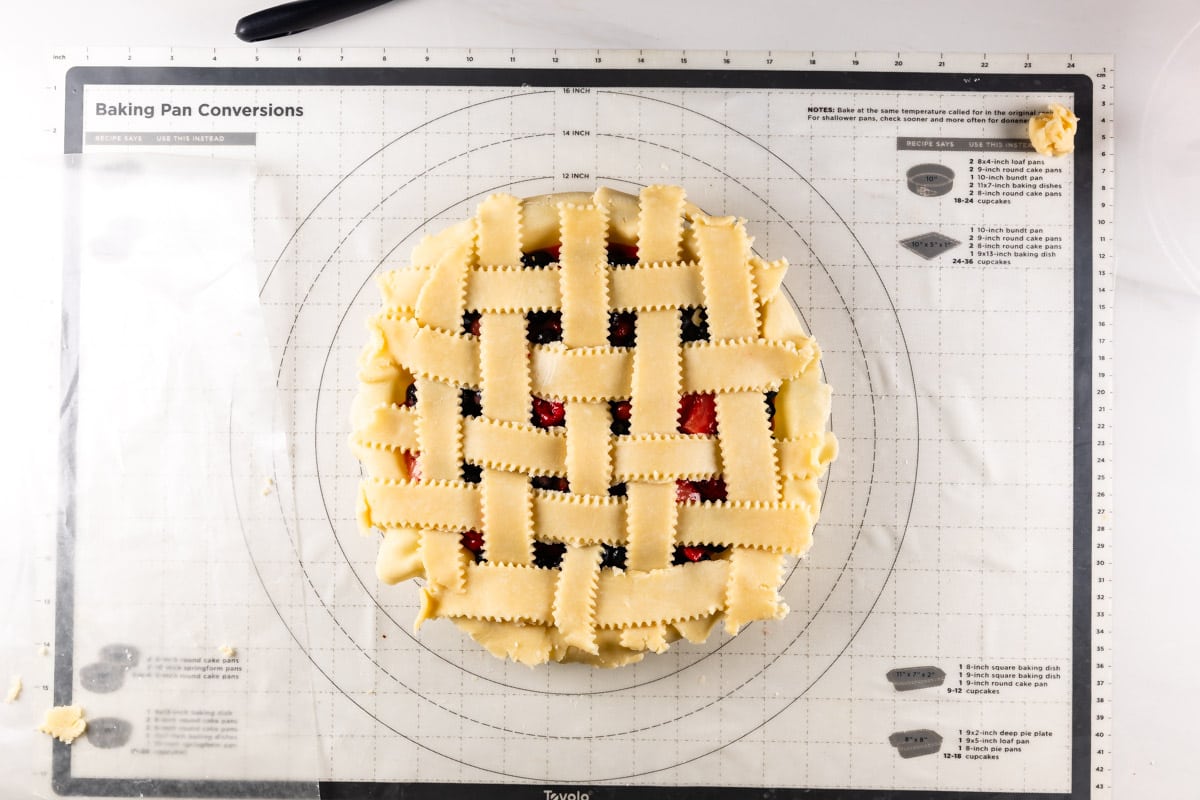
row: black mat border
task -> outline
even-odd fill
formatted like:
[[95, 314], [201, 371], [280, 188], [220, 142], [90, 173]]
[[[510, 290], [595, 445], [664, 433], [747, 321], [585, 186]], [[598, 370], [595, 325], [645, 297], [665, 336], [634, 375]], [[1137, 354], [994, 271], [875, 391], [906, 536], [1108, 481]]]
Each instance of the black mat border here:
[[[737, 787], [559, 786], [534, 784], [321, 782], [320, 797], [332, 800], [471, 800], [481, 796], [503, 800], [550, 800], [549, 793], [585, 792], [590, 800], [704, 800], [720, 798], [767, 800], [911, 800], [934, 797], [944, 800], [1085, 800], [1089, 797], [1091, 728], [1092, 376], [1093, 190], [1092, 79], [1084, 74], [994, 74], [632, 68], [628, 69], [421, 67], [383, 68], [147, 67], [79, 66], [67, 70], [65, 84], [64, 153], [82, 153], [84, 88], [89, 85], [417, 86], [463, 86], [635, 88], [813, 89], [968, 92], [1071, 93], [1080, 124], [1074, 160], [1074, 437], [1073, 448], [1074, 542], [1071, 789], [1069, 794]], [[311, 797], [312, 783], [286, 782], [78, 778], [71, 775], [71, 747], [55, 741], [52, 746], [52, 786], [59, 795], [194, 797]], [[56, 590], [54, 704], [68, 704], [72, 701], [75, 513], [73, 485], [60, 486]], [[64, 252], [60, 435], [61, 474], [75, 476], [75, 431], [78, 403], [78, 253]]]

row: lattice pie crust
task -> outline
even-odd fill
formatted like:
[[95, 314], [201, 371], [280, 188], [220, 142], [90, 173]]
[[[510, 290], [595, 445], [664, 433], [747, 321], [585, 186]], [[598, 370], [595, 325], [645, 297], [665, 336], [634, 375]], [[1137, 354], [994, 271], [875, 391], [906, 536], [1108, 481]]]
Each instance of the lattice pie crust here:
[[836, 439], [826, 428], [831, 390], [820, 380], [819, 351], [779, 290], [788, 264], [753, 256], [743, 219], [707, 216], [688, 203], [680, 187], [652, 185], [635, 197], [607, 189], [521, 199], [497, 193], [482, 201], [474, 217], [427, 238], [414, 249], [411, 267], [384, 273], [379, 280], [385, 309], [369, 321], [370, 339], [361, 357], [351, 445], [366, 471], [357, 512], [362, 528], [383, 531], [376, 572], [385, 584], [423, 577], [419, 620], [449, 618], [495, 655], [531, 665], [555, 660], [615, 666], [640, 660], [646, 650], [662, 652], [677, 638], [703, 643], [720, 620], [731, 635], [751, 621], [782, 617], [788, 610], [778, 593], [786, 558], [808, 550], [819, 501], [818, 480], [837, 453]]

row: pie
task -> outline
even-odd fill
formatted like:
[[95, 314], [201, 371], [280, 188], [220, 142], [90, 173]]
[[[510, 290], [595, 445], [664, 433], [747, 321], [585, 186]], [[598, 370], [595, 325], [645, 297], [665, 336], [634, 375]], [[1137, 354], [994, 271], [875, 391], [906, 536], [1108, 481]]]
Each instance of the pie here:
[[780, 290], [787, 261], [765, 261], [753, 254], [743, 219], [707, 216], [687, 202], [679, 186], [650, 186], [637, 197], [607, 189], [518, 199], [501, 193], [485, 198], [474, 217], [424, 239], [414, 250], [411, 265], [379, 277], [384, 309], [368, 321], [369, 339], [361, 357], [351, 445], [364, 470], [357, 511], [362, 528], [383, 532], [376, 572], [384, 584], [422, 578], [418, 622], [447, 617], [494, 655], [530, 665], [562, 660], [618, 667], [679, 640], [702, 643], [720, 622], [731, 635], [751, 621], [780, 618], [788, 611], [778, 592], [787, 558], [807, 552], [819, 504], [819, 481], [838, 446], [827, 426], [831, 389], [820, 380], [819, 351]]

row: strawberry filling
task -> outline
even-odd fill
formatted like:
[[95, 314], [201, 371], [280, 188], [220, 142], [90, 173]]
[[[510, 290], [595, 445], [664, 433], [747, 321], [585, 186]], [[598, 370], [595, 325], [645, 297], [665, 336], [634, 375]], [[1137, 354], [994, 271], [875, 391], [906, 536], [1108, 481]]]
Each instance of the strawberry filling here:
[[420, 481], [422, 477], [421, 467], [419, 461], [419, 453], [408, 451], [403, 451], [403, 461], [410, 480], [415, 481]]
[[681, 479], [676, 481], [676, 501], [680, 503], [707, 501], [725, 501], [728, 497], [727, 487], [722, 478], [712, 478], [704, 480], [687, 480]]
[[715, 394], [687, 394], [681, 398], [679, 408], [679, 432], [689, 434], [714, 435], [717, 431], [717, 421], [715, 403]]
[[726, 548], [722, 546], [698, 545], [692, 546], [681, 546], [676, 548], [674, 554], [673, 563], [677, 565], [687, 563], [695, 563], [701, 561], [709, 560], [714, 556], [723, 552]]
[[570, 492], [570, 487], [569, 482], [566, 478], [553, 476], [534, 476], [531, 480], [531, 484], [533, 488], [551, 491], [564, 492]]
[[703, 498], [698, 488], [693, 485], [691, 481], [681, 479], [676, 481], [676, 503], [701, 502]]
[[475, 530], [469, 530], [462, 533], [460, 540], [462, 545], [469, 550], [476, 553], [482, 552], [483, 546], [483, 538], [481, 533]]
[[473, 554], [475, 563], [479, 563], [483, 561], [483, 538], [481, 533], [475, 530], [469, 530], [462, 533], [460, 537], [460, 542], [463, 547]]
[[559, 402], [535, 397], [532, 403], [532, 424], [542, 428], [548, 428], [561, 426], [565, 424], [565, 405]]

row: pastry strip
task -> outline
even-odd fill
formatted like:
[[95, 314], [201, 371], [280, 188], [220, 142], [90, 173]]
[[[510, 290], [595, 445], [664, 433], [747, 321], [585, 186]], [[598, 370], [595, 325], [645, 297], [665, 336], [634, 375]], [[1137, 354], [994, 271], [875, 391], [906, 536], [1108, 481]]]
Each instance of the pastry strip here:
[[808, 478], [823, 474], [828, 465], [836, 458], [838, 450], [837, 441], [832, 433], [822, 430], [818, 432], [808, 433], [799, 438], [775, 442], [781, 477]]
[[477, 222], [477, 245], [478, 263], [483, 266], [508, 265], [519, 264], [522, 253], [521, 230], [521, 201], [513, 196], [504, 194], [494, 194], [486, 198], [478, 207], [476, 216]]
[[725, 629], [731, 635], [736, 634], [742, 625], [755, 620], [778, 618], [787, 613], [787, 607], [779, 598], [776, 588], [780, 584], [784, 556], [769, 551], [750, 549], [735, 549], [729, 559], [728, 589], [725, 601]]
[[416, 319], [381, 315], [368, 323], [381, 336], [385, 347], [391, 358], [415, 374], [449, 383], [477, 387], [479, 383], [479, 344], [474, 337], [444, 331], [421, 325]]
[[566, 474], [567, 435], [559, 429], [542, 429], [529, 424], [505, 422], [480, 417], [465, 420], [465, 459], [469, 462], [490, 468], [539, 475], [561, 475]]
[[567, 349], [557, 345], [532, 348], [532, 378], [533, 392], [539, 396], [564, 400], [598, 401], [631, 396], [631, 356], [626, 349], [607, 347]]
[[480, 374], [483, 388], [482, 403], [484, 415], [493, 419], [528, 424], [531, 412], [531, 396], [529, 362], [527, 357], [526, 324], [524, 317], [518, 314], [484, 314], [480, 320]]
[[800, 375], [814, 363], [816, 351], [811, 345], [799, 348], [794, 345], [755, 339], [686, 344], [682, 349], [684, 381], [684, 392], [701, 392], [756, 391], [760, 393], [770, 388], [778, 388], [783, 381]]
[[701, 478], [718, 475], [721, 471], [717, 451], [717, 442], [716, 438], [678, 434], [661, 434], [621, 437], [617, 439], [614, 446], [614, 479], [620, 482], [635, 481], [660, 481], [685, 477]]
[[[658, 262], [607, 268], [611, 309], [625, 311], [651, 310], [700, 306], [704, 303], [698, 262]], [[531, 270], [516, 266], [473, 267], [469, 273], [464, 308], [476, 311], [522, 311], [561, 308], [559, 277], [553, 270]], [[432, 271], [431, 267], [415, 267], [386, 271], [377, 281], [384, 299], [384, 310], [391, 312], [411, 311]], [[752, 258], [759, 303], [776, 297], [787, 267], [786, 260], [766, 263]]]
[[356, 436], [352, 436], [350, 444], [352, 451], [367, 473], [379, 478], [395, 480], [405, 480], [409, 477], [404, 460], [403, 450], [367, 442]]
[[[722, 606], [730, 567], [727, 561], [707, 561], [653, 572], [601, 571], [598, 578], [595, 622], [597, 627], [609, 629], [677, 622], [711, 614]], [[557, 571], [511, 565], [473, 564], [467, 566], [467, 581], [470, 591], [462, 594], [443, 593], [425, 599], [424, 617], [463, 617], [501, 621], [520, 621], [541, 625], [552, 625], [554, 596], [558, 575]]]
[[381, 445], [396, 449], [411, 450], [418, 449], [416, 426], [417, 422], [417, 415], [409, 409], [391, 404], [375, 407], [366, 415], [366, 423], [358, 427], [352, 438], [366, 444]]
[[418, 421], [417, 426], [422, 480], [458, 480], [461, 475], [460, 465], [463, 457], [462, 418], [459, 412], [458, 390], [450, 385], [426, 379], [417, 379], [417, 395], [421, 400], [416, 407]]
[[566, 542], [576, 545], [587, 545], [601, 543], [625, 543], [626, 501], [615, 498], [588, 498], [584, 501], [567, 493], [535, 490], [533, 500], [533, 512], [535, 529], [538, 536], [544, 540]]
[[460, 544], [460, 535], [456, 532], [426, 530], [421, 534], [420, 547], [420, 555], [431, 592], [445, 589], [454, 592], [462, 592], [465, 587], [465, 575], [467, 555]]
[[678, 530], [675, 543], [682, 545], [710, 544], [741, 548], [755, 548], [800, 555], [807, 551], [811, 543], [811, 534], [816, 514], [809, 505], [802, 503], [775, 504], [703, 503], [685, 503], [678, 506]]
[[729, 393], [717, 395], [716, 404], [723, 473], [730, 501], [776, 501], [779, 495], [775, 446], [766, 404], [760, 393]]
[[562, 299], [562, 320], [563, 342], [567, 348], [601, 346], [606, 344], [608, 325], [608, 276], [606, 243], [607, 217], [603, 208], [592, 205], [584, 206], [561, 204], [560, 209], [562, 240], [560, 256], [560, 275]]
[[449, 530], [478, 529], [482, 523], [478, 488], [468, 484], [453, 482], [429, 482], [389, 481], [372, 477], [363, 480], [361, 497], [364, 506], [361, 512], [367, 524], [385, 528], [400, 525], [414, 525]]
[[670, 565], [673, 553], [677, 511], [675, 500], [676, 487], [673, 481], [669, 483], [634, 483], [627, 487], [627, 522], [628, 528], [627, 569], [637, 571], [659, 570]]
[[[560, 266], [563, 342], [567, 349], [601, 347], [607, 344], [609, 321], [608, 311], [607, 208], [599, 205], [577, 205], [564, 203], [559, 206], [561, 238]], [[611, 464], [610, 412], [607, 400], [575, 401], [568, 402], [566, 409], [567, 441], [567, 478], [575, 494], [606, 495], [610, 484]]]
[[710, 334], [714, 340], [757, 336], [759, 331], [758, 309], [754, 287], [748, 277], [747, 263], [750, 253], [750, 244], [743, 226], [733, 217], [701, 217], [694, 219], [692, 230], [697, 242]]
[[499, 266], [487, 268], [478, 268], [471, 275], [467, 290], [466, 309], [482, 312], [506, 312], [561, 308], [560, 280], [557, 272], [551, 269], [528, 269], [521, 267]]
[[491, 469], [487, 469], [482, 472], [481, 486], [483, 497], [482, 505], [484, 548], [484, 555], [490, 563], [500, 564], [526, 565], [533, 563], [533, 541], [532, 488], [528, 478], [522, 474]]
[[422, 323], [446, 331], [458, 331], [465, 300], [469, 266], [473, 256], [473, 242], [466, 239], [445, 254], [444, 258], [435, 266], [417, 298], [416, 307], [416, 316]]
[[676, 311], [653, 311], [639, 314], [636, 325], [636, 336], [638, 344], [633, 356], [631, 432], [635, 434], [676, 433], [679, 422], [679, 397], [682, 380], [682, 361], [680, 349], [680, 317]]
[[572, 493], [579, 495], [593, 495], [606, 496], [613, 479], [612, 435], [610, 431], [611, 415], [607, 402], [591, 402], [573, 401], [566, 404], [567, 435], [566, 440], [566, 472]]
[[683, 229], [682, 213], [684, 209], [685, 197], [682, 187], [655, 185], [641, 189], [638, 228], [638, 260], [643, 263], [679, 261]]
[[594, 654], [599, 650], [596, 642], [594, 619], [601, 550], [597, 544], [592, 546], [569, 548], [563, 558], [554, 597], [553, 619], [566, 644]]

